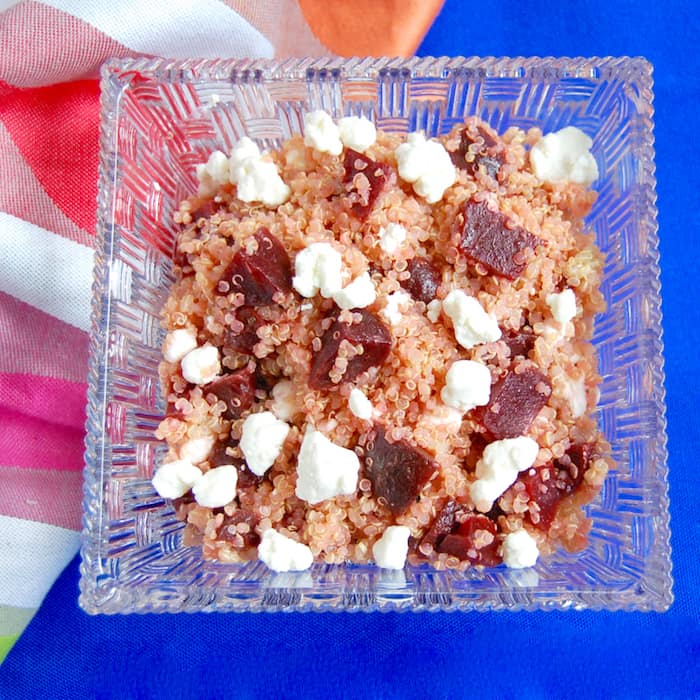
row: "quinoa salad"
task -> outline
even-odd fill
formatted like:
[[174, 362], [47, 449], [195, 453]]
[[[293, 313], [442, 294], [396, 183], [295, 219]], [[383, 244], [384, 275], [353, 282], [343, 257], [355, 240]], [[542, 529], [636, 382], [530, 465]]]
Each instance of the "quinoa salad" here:
[[320, 110], [304, 115], [304, 133], [288, 139], [278, 151], [262, 152], [253, 140], [243, 137], [228, 155], [216, 150], [197, 170], [199, 190], [182, 202], [174, 218], [180, 227], [174, 254], [175, 281], [162, 314], [166, 333], [159, 373], [167, 400], [167, 412], [156, 433], [169, 449], [153, 477], [153, 486], [185, 523], [184, 544], [201, 547], [204, 557], [230, 563], [260, 559], [274, 571], [303, 571], [314, 563], [368, 563], [399, 570], [407, 563], [454, 569], [499, 566], [526, 568], [555, 550], [577, 551], [586, 547], [590, 522], [582, 508], [599, 492], [611, 463], [609, 447], [592, 416], [598, 399], [597, 357], [591, 341], [594, 316], [605, 308], [599, 288], [604, 261], [583, 221], [597, 195], [590, 187], [599, 175], [589, 137], [573, 126], [548, 134], [511, 128], [501, 135], [474, 117], [439, 138], [382, 133], [365, 117], [335, 119]]

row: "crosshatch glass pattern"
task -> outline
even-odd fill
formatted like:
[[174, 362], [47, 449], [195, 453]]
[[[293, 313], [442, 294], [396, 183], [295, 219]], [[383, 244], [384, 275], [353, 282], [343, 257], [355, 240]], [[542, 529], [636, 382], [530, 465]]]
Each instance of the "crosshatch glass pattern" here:
[[[102, 119], [98, 240], [91, 335], [80, 605], [90, 613], [217, 610], [414, 610], [571, 608], [665, 610], [672, 602], [660, 299], [653, 149], [651, 67], [642, 59], [415, 59], [291, 60], [285, 62], [114, 60], [102, 72]], [[270, 149], [301, 129], [303, 112], [321, 107], [336, 117], [352, 114], [369, 116], [382, 129], [404, 133], [422, 128], [430, 134], [443, 134], [467, 115], [479, 115], [501, 132], [510, 126], [538, 127], [547, 132], [572, 124], [590, 134], [601, 175], [595, 186], [600, 195], [588, 219], [607, 258], [603, 290], [609, 310], [597, 318], [595, 337], [603, 377], [598, 415], [617, 462], [597, 500], [587, 508], [593, 522], [589, 549], [578, 554], [557, 553], [530, 570], [440, 571], [415, 566], [396, 573], [369, 566], [316, 564], [309, 572], [276, 575], [259, 562], [230, 566], [201, 560], [199, 548], [182, 547], [182, 528], [171, 508], [153, 490], [149, 479], [164, 450], [153, 435], [164, 407], [156, 374], [162, 339], [158, 316], [172, 278], [170, 255], [176, 230], [171, 216], [179, 201], [196, 188], [194, 169], [215, 147], [227, 151], [244, 134]]]

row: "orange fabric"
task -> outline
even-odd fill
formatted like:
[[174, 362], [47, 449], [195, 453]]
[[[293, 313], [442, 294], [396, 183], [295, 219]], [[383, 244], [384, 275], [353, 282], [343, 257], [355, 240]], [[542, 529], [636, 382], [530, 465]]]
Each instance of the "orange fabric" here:
[[327, 48], [340, 56], [412, 56], [423, 37], [439, 12], [445, 0], [298, 0], [301, 10], [314, 33]]

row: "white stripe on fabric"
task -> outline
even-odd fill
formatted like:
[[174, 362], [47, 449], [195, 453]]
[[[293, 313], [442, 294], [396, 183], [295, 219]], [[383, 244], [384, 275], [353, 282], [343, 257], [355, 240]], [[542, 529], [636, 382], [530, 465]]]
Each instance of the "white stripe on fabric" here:
[[80, 540], [80, 533], [55, 526], [7, 516], [0, 516], [0, 605], [28, 608], [37, 608], [56, 579], [78, 551]]
[[0, 290], [86, 332], [90, 328], [91, 293], [94, 259], [94, 251], [90, 248], [4, 212], [0, 212]]
[[208, 58], [271, 57], [275, 54], [272, 44], [256, 29], [233, 10], [217, 0], [121, 0], [116, 4], [111, 0], [39, 0], [44, 4], [72, 15], [92, 25], [125, 46], [139, 52], [173, 58], [203, 57]]
[[9, 9], [15, 5], [19, 4], [22, 0], [0, 0], [0, 12]]

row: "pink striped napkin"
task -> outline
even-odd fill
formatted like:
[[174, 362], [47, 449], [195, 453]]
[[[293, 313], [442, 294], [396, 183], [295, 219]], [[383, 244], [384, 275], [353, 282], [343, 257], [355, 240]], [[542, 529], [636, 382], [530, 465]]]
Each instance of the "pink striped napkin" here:
[[392, 0], [360, 0], [371, 23], [359, 22], [354, 3], [340, 4], [329, 14], [325, 0], [196, 0], [121, 0], [117, 11], [109, 0], [0, 0], [0, 530], [0, 661], [31, 618], [53, 581], [79, 549], [87, 356], [95, 219], [99, 99], [96, 77], [100, 63], [109, 56], [229, 57], [368, 53], [410, 55], [440, 7], [440, 0], [407, 0], [407, 7]]

